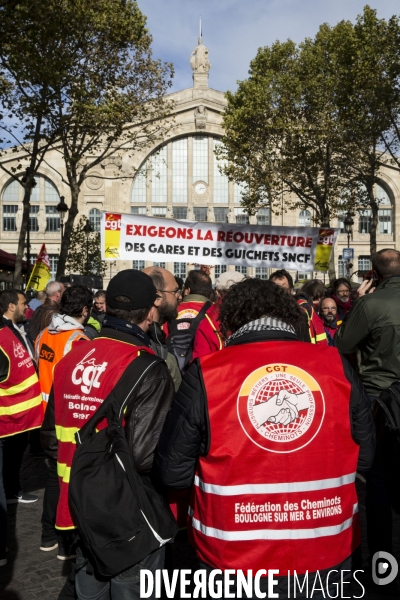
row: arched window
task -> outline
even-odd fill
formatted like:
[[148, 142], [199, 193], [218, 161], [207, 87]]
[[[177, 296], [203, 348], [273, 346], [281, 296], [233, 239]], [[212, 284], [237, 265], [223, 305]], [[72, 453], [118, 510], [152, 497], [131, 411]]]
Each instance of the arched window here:
[[101, 226], [101, 211], [95, 208], [91, 208], [89, 212], [89, 221], [92, 227], [93, 231], [100, 232]]
[[[380, 184], [375, 184], [375, 197], [379, 206], [378, 211], [378, 234], [392, 234], [392, 204], [388, 193], [384, 187]], [[371, 209], [366, 209], [360, 211], [359, 222], [359, 233], [370, 233], [371, 215]]]
[[309, 210], [304, 209], [300, 211], [299, 216], [299, 226], [302, 227], [311, 227], [311, 214]]
[[[60, 222], [56, 207], [60, 199], [59, 193], [55, 185], [47, 178], [39, 174], [35, 178], [36, 185], [32, 188], [30, 203], [30, 231], [35, 232], [39, 231], [38, 214], [41, 206], [45, 209], [46, 219], [46, 231], [60, 231]], [[17, 180], [10, 180], [4, 188], [2, 196], [2, 229], [4, 232], [17, 231], [16, 216], [17, 218], [18, 207], [22, 202], [24, 194], [24, 189]]]
[[131, 193], [131, 203], [144, 206], [148, 202], [152, 204], [169, 205], [189, 205], [193, 203], [193, 209], [199, 204], [213, 204], [222, 207], [239, 203], [242, 193], [247, 189], [245, 185], [230, 184], [227, 176], [220, 172], [220, 167], [227, 163], [222, 159], [218, 160], [215, 151], [221, 147], [221, 139], [211, 136], [195, 134], [177, 138], [156, 149], [146, 159], [137, 171], [133, 183]]

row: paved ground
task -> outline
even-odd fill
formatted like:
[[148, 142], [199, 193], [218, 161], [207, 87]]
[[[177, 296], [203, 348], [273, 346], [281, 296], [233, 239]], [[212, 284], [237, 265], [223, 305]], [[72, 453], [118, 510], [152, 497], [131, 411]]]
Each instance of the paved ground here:
[[[46, 460], [30, 458], [26, 456], [23, 464], [22, 481], [25, 491], [33, 492], [39, 496], [39, 501], [30, 505], [9, 505], [9, 542], [8, 565], [0, 569], [0, 600], [56, 600], [69, 571], [69, 564], [58, 561], [56, 557], [56, 551], [46, 553], [39, 551], [40, 539], [40, 521], [44, 486], [46, 477], [47, 467]], [[188, 544], [175, 544], [173, 550], [173, 568], [195, 568], [193, 554]], [[365, 533], [364, 502], [364, 486], [362, 482], [358, 481], [360, 509], [364, 535]], [[376, 594], [364, 580], [367, 589], [364, 599], [369, 600], [384, 600], [389, 597], [383, 593]], [[400, 517], [395, 517], [396, 542], [395, 553], [400, 565]], [[360, 596], [360, 587], [354, 591], [354, 596]], [[363, 545], [363, 557], [365, 563], [366, 551]], [[400, 598], [400, 592], [394, 597]]]

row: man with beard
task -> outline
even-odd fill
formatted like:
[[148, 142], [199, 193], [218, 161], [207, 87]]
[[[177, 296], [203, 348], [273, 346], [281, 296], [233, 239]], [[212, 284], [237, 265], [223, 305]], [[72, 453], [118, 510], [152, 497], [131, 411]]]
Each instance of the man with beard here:
[[165, 269], [160, 267], [148, 267], [142, 271], [150, 276], [157, 291], [158, 296], [154, 304], [155, 309], [153, 317], [153, 322], [149, 328], [148, 335], [151, 341], [151, 348], [157, 355], [165, 361], [172, 377], [176, 392], [181, 384], [181, 376], [175, 356], [170, 353], [167, 348], [165, 335], [161, 327], [165, 323], [169, 322], [177, 317], [177, 308], [180, 295], [180, 289], [172, 273]]
[[333, 339], [338, 329], [342, 322], [343, 321], [339, 319], [336, 302], [331, 298], [327, 297], [322, 299], [320, 304], [319, 315], [323, 321], [325, 330], [328, 340], [328, 344], [333, 347], [334, 344]]

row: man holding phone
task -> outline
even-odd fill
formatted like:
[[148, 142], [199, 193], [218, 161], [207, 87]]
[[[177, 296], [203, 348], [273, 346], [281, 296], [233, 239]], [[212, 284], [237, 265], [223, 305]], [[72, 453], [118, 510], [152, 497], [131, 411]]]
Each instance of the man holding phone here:
[[[358, 290], [359, 298], [336, 334], [334, 344], [342, 354], [347, 355], [357, 352], [358, 372], [373, 406], [383, 390], [387, 389], [396, 381], [400, 379], [400, 252], [393, 249], [383, 249], [372, 256], [372, 265], [373, 273], [370, 280], [365, 280]], [[367, 495], [366, 499], [368, 546], [371, 558], [378, 550], [393, 553], [392, 544], [392, 521], [390, 500], [380, 473], [379, 466], [375, 464], [367, 475]]]

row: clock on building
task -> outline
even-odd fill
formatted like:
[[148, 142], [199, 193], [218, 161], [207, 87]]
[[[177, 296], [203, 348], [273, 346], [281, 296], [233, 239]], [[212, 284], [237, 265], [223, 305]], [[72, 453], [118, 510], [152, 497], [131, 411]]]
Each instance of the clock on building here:
[[203, 195], [206, 191], [206, 185], [203, 183], [197, 183], [195, 186], [195, 193], [199, 195]]

